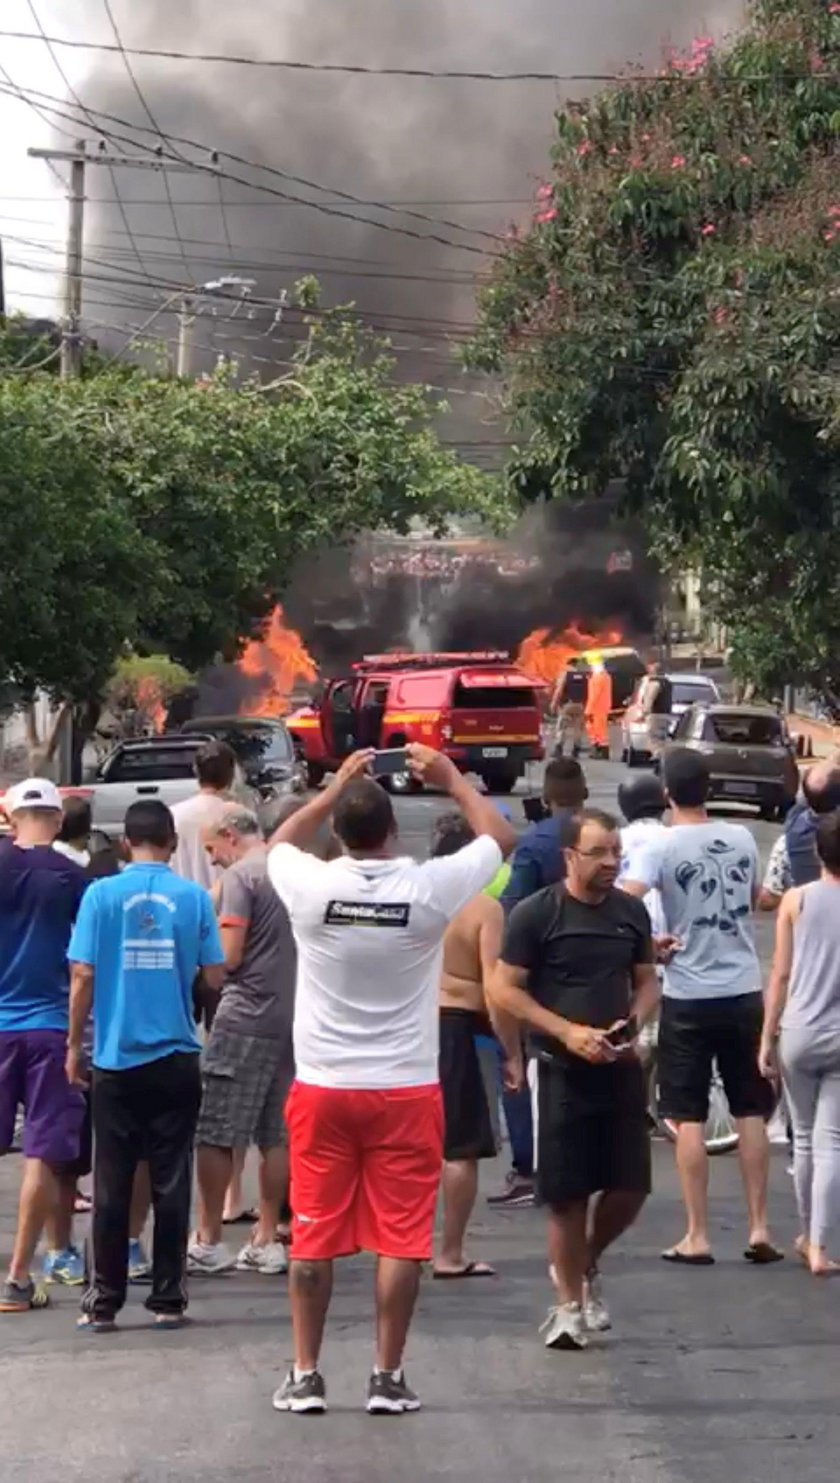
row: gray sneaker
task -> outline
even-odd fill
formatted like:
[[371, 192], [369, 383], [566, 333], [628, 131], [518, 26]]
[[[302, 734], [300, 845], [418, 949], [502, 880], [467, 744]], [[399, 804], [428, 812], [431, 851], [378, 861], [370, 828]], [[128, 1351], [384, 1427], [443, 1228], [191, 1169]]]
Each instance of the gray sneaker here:
[[600, 1276], [597, 1270], [592, 1270], [585, 1280], [583, 1294], [583, 1315], [586, 1328], [592, 1332], [605, 1332], [612, 1328], [610, 1315], [603, 1294]]
[[545, 1334], [545, 1347], [561, 1350], [583, 1350], [588, 1345], [583, 1314], [580, 1303], [574, 1302], [550, 1307], [545, 1320], [539, 1331]]
[[370, 1378], [366, 1408], [369, 1414], [400, 1414], [418, 1411], [421, 1407], [420, 1400], [407, 1384], [403, 1370], [393, 1372], [375, 1371]]
[[0, 1286], [0, 1313], [15, 1313], [35, 1310], [49, 1306], [50, 1299], [43, 1283], [35, 1280], [30, 1276], [24, 1283], [20, 1283], [9, 1277]]
[[293, 1367], [289, 1372], [283, 1384], [273, 1395], [273, 1408], [279, 1411], [300, 1414], [323, 1414], [327, 1411], [325, 1382], [317, 1370], [309, 1372], [296, 1379]]

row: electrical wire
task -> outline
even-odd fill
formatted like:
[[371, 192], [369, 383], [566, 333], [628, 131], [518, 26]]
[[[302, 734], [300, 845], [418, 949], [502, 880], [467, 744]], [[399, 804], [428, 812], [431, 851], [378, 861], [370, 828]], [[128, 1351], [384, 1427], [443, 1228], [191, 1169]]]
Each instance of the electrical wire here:
[[[222, 53], [207, 53], [146, 47], [125, 47], [68, 38], [50, 37], [54, 45], [104, 53], [121, 52], [125, 54], [170, 61], [239, 65], [248, 67], [282, 69], [302, 72], [384, 77], [490, 82], [589, 83], [620, 83], [627, 84], [665, 81], [684, 84], [703, 80], [702, 72], [691, 74], [681, 72], [567, 73], [540, 71], [503, 72], [460, 69], [437, 69], [338, 63], [318, 63]], [[836, 71], [819, 69], [815, 71], [747, 74], [727, 80], [737, 84], [772, 81], [777, 77], [796, 80], [814, 77], [835, 78], [840, 75]], [[28, 32], [0, 30], [0, 37], [22, 40], [39, 39]]]
[[[75, 134], [68, 130], [56, 125], [38, 105], [24, 96], [23, 90], [20, 85], [15, 83], [4, 65], [0, 62], [0, 73], [6, 80], [10, 88], [46, 123], [47, 127], [75, 140]], [[63, 192], [67, 192], [67, 183], [63, 178], [53, 162], [47, 158], [46, 163], [50, 171], [61, 187]], [[0, 87], [0, 91], [6, 93], [7, 89]]]
[[[34, 22], [37, 27], [52, 61], [62, 81], [70, 96], [88, 120], [90, 126], [96, 131], [96, 123], [69, 79], [54, 47], [43, 26], [33, 0], [26, 0]], [[121, 198], [116, 175], [113, 166], [108, 165], [108, 169], [114, 194], [114, 200], [118, 208], [127, 234], [140, 267], [145, 271], [145, 265], [136, 242], [126, 210]]]
[[[319, 201], [313, 201], [247, 178], [211, 164], [192, 160], [187, 162], [197, 171], [202, 171], [275, 197], [283, 201], [305, 206], [335, 218], [344, 219], [401, 235], [426, 243], [435, 242], [451, 248], [484, 257], [488, 256], [488, 251], [469, 243], [462, 243], [436, 233], [421, 233], [411, 228], [362, 216]], [[195, 150], [209, 158], [222, 159], [344, 200], [359, 204], [361, 198], [262, 163], [252, 161], [233, 152], [213, 149], [207, 145], [180, 135], [171, 134], [166, 137], [170, 147], [169, 159], [182, 165], [186, 159], [181, 153], [172, 153], [173, 146], [183, 146]], [[395, 214], [411, 215], [434, 224], [439, 224], [504, 243], [504, 237], [443, 218], [429, 217], [421, 213], [394, 208]], [[141, 150], [160, 159], [166, 158], [161, 145], [154, 147], [105, 127], [99, 122], [99, 131], [107, 138]], [[105, 119], [135, 132], [160, 134], [154, 130], [98, 109], [93, 109], [97, 120]], [[74, 116], [54, 105], [56, 101], [52, 94], [52, 101], [43, 105], [50, 112], [76, 123]], [[34, 97], [50, 99], [51, 95], [32, 89], [26, 89]], [[375, 202], [376, 209], [391, 210], [384, 202]]]
[[[154, 131], [159, 137], [162, 145], [166, 146], [170, 142], [163, 133], [142, 92], [122, 40], [109, 0], [103, 0], [105, 10], [114, 35], [116, 46], [120, 53], [128, 76], [139, 101]], [[191, 265], [181, 238], [177, 215], [165, 166], [161, 170], [162, 181], [172, 220], [175, 236], [178, 240], [180, 253], [188, 275], [191, 275]]]

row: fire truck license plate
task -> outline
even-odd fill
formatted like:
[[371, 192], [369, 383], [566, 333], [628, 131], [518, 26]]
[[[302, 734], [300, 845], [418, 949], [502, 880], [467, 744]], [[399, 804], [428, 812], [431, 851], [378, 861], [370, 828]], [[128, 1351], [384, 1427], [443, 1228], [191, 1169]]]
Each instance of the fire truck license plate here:
[[482, 750], [482, 756], [487, 759], [495, 759], [506, 758], [508, 755], [508, 749], [505, 747], [484, 747]]

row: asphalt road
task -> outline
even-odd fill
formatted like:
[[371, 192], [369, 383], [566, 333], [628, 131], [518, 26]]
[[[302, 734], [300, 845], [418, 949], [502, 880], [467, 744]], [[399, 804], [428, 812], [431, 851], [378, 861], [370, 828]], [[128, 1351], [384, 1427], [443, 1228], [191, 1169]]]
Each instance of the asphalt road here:
[[[191, 1284], [192, 1327], [174, 1335], [154, 1333], [140, 1304], [144, 1291], [135, 1288], [117, 1334], [97, 1338], [74, 1331], [77, 1293], [59, 1289], [54, 1308], [44, 1313], [0, 1318], [0, 1477], [4, 1483], [257, 1483], [276, 1479], [307, 1483], [424, 1483], [436, 1479], [507, 1483], [575, 1478], [576, 1483], [781, 1483], [835, 1480], [840, 1442], [840, 1286], [810, 1280], [792, 1258], [772, 1269], [752, 1269], [741, 1258], [744, 1236], [736, 1158], [724, 1157], [713, 1164], [713, 1234], [718, 1261], [712, 1269], [688, 1273], [663, 1266], [659, 1251], [682, 1233], [680, 1210], [669, 1147], [656, 1146], [656, 1190], [638, 1226], [608, 1259], [604, 1270], [616, 1327], [581, 1356], [545, 1352], [536, 1331], [549, 1298], [540, 1212], [493, 1212], [481, 1201], [474, 1228], [473, 1253], [498, 1265], [498, 1280], [446, 1285], [424, 1281], [407, 1368], [426, 1405], [416, 1417], [369, 1419], [361, 1408], [371, 1356], [371, 1262], [363, 1257], [343, 1264], [338, 1272], [324, 1360], [331, 1410], [323, 1420], [274, 1414], [269, 1401], [292, 1352], [284, 1280], [241, 1275]], [[792, 1192], [782, 1149], [774, 1155], [772, 1208], [777, 1236], [788, 1243], [795, 1232]], [[423, 853], [438, 800], [414, 799], [400, 803], [401, 835], [412, 852]], [[0, 1163], [0, 1253], [8, 1253], [12, 1229], [17, 1160]], [[621, 769], [608, 763], [589, 767], [592, 798], [604, 807], [613, 804]], [[497, 1186], [505, 1169], [503, 1159], [483, 1170], [485, 1189]], [[776, 831], [769, 825], [755, 826], [764, 852]]]

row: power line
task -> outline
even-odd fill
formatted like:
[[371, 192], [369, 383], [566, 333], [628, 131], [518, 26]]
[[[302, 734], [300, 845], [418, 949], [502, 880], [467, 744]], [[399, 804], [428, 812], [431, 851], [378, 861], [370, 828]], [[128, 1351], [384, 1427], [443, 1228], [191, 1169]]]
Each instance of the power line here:
[[[399, 234], [426, 243], [433, 242], [484, 257], [489, 256], [486, 250], [468, 243], [462, 243], [436, 233], [421, 233], [411, 228], [360, 216], [320, 201], [313, 201], [218, 168], [214, 161], [224, 159], [255, 171], [262, 171], [273, 176], [358, 205], [362, 199], [333, 187], [328, 187], [270, 165], [255, 162], [229, 151], [213, 149], [207, 145], [177, 134], [171, 134], [165, 137], [170, 146], [180, 145], [197, 151], [214, 160], [213, 165], [192, 161], [193, 169], [218, 176], [285, 201], [307, 206], [324, 214]], [[375, 208], [417, 217], [421, 220], [489, 238], [500, 243], [506, 241], [503, 237], [444, 218], [429, 217], [417, 212], [388, 207], [383, 201], [374, 203]], [[99, 131], [103, 136], [163, 158], [162, 148], [144, 144], [132, 136], [122, 135], [99, 124]], [[98, 109], [93, 109], [95, 117], [141, 133], [159, 132]], [[26, 89], [34, 97], [52, 100], [43, 106], [49, 111], [76, 124], [75, 116], [55, 106], [56, 98], [34, 89]], [[169, 157], [179, 163], [185, 162], [182, 154], [170, 152]]]
[[[96, 130], [95, 121], [76, 91], [66, 73], [54, 47], [43, 26], [33, 0], [27, 0], [30, 12], [56, 69], [67, 91], [88, 120], [91, 127]], [[108, 165], [108, 169], [114, 194], [114, 200], [118, 207], [127, 234], [140, 267], [145, 271], [145, 265], [134, 237], [129, 219], [121, 198], [116, 175], [113, 166]]]
[[[30, 99], [25, 96], [22, 89], [14, 81], [5, 67], [0, 62], [0, 72], [15, 95], [19, 96], [51, 130], [55, 130], [75, 140], [75, 133], [56, 125], [52, 119], [48, 117], [46, 112]], [[47, 161], [48, 167], [64, 192], [68, 189], [65, 181], [55, 166], [51, 161]], [[7, 88], [0, 88], [2, 92], [7, 93]]]
[[[677, 83], [689, 83], [703, 79], [702, 73], [691, 74], [667, 71], [656, 73], [566, 73], [542, 71], [507, 72], [459, 69], [414, 68], [341, 63], [315, 63], [293, 60], [221, 53], [207, 53], [144, 47], [125, 47], [66, 38], [50, 37], [54, 45], [103, 53], [126, 52], [130, 55], [169, 61], [197, 62], [289, 70], [310, 73], [335, 73], [364, 76], [490, 82], [589, 83], [636, 83], [670, 81]], [[780, 78], [796, 80], [814, 77], [836, 78], [840, 74], [827, 70], [791, 71], [771, 74], [749, 74], [727, 80], [736, 84], [770, 81]], [[36, 40], [32, 33], [2, 30], [0, 36], [20, 40]]]
[[[447, 206], [480, 207], [522, 205], [534, 205], [534, 197], [514, 198], [441, 198], [437, 199], [391, 198], [386, 204], [396, 207], [407, 206]], [[226, 200], [226, 210], [255, 208], [280, 209], [288, 203], [269, 201]], [[49, 201], [51, 197], [30, 195], [24, 196], [0, 194], [0, 202], [30, 202]], [[217, 198], [201, 200], [194, 199], [179, 203], [185, 207], [214, 208], [218, 205]], [[126, 202], [130, 205], [160, 205], [158, 198], [132, 198]], [[111, 198], [88, 196], [88, 201], [95, 204], [107, 204]], [[377, 204], [374, 200], [360, 198], [358, 203], [369, 207]], [[99, 128], [94, 124], [97, 133]]]
[[[117, 49], [120, 53], [128, 76], [142, 108], [148, 118], [153, 130], [159, 137], [165, 147], [169, 142], [162, 132], [150, 108], [140, 87], [120, 35], [109, 0], [103, 0], [105, 11], [113, 32]], [[180, 253], [188, 275], [192, 272], [184, 244], [180, 236], [180, 230], [166, 170], [162, 169], [162, 180], [172, 220], [174, 232], [179, 244]]]

